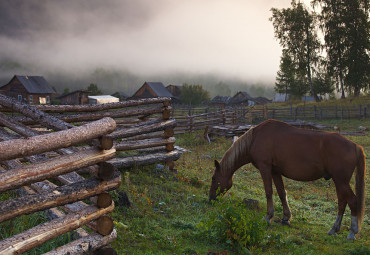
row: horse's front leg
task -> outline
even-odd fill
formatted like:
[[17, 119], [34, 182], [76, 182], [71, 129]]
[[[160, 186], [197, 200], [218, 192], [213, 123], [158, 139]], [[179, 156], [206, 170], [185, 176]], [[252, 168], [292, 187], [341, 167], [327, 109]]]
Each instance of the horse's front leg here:
[[282, 177], [280, 174], [274, 174], [273, 172], [272, 177], [274, 182], [280, 199], [282, 203], [283, 208], [283, 212], [284, 216], [281, 222], [283, 224], [290, 225], [291, 212], [287, 201], [286, 191], [284, 185]]
[[271, 219], [274, 215], [273, 196], [272, 198], [273, 193], [272, 186], [272, 181], [271, 168], [267, 167], [264, 167], [259, 169], [263, 180], [265, 191], [267, 202], [267, 213], [265, 217], [265, 221], [266, 220], [269, 225], [271, 221]]

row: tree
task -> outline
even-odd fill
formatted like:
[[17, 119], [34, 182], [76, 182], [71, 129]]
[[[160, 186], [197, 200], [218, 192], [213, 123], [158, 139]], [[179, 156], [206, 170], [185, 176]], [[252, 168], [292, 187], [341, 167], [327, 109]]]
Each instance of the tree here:
[[368, 16], [369, 2], [366, 0], [312, 0], [313, 7], [320, 5], [321, 12], [319, 13], [320, 26], [324, 34], [325, 44], [325, 48], [327, 52], [328, 68], [329, 74], [337, 80], [337, 86], [341, 91], [341, 97], [345, 98], [344, 89], [358, 96], [362, 88], [365, 90], [369, 88], [369, 74], [370, 70], [368, 53], [369, 51], [369, 21]]
[[204, 101], [210, 100], [210, 96], [209, 92], [203, 89], [202, 85], [189, 85], [185, 83], [184, 83], [182, 87], [182, 91], [180, 97], [180, 101], [183, 103], [190, 105], [198, 105]]
[[96, 84], [92, 83], [88, 86], [87, 91], [88, 89], [91, 93], [91, 95], [99, 95], [103, 94], [101, 90], [100, 90]]
[[294, 0], [291, 3], [292, 7], [280, 10], [275, 8], [270, 9], [273, 14], [270, 19], [273, 23], [275, 36], [285, 51], [291, 58], [295, 67], [296, 73], [298, 88], [302, 85], [301, 77], [306, 76], [307, 82], [311, 93], [314, 97], [316, 101], [320, 101], [314, 89], [312, 82], [312, 67], [318, 64], [320, 57], [319, 58], [320, 43], [317, 36], [314, 14], [309, 13], [303, 4]]

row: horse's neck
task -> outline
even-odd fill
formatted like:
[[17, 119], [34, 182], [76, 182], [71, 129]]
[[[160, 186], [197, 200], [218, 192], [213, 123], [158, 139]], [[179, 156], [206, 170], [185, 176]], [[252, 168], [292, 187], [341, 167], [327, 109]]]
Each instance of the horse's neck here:
[[237, 169], [238, 169], [242, 166], [248, 163], [248, 149], [249, 145], [245, 140], [246, 137], [242, 136], [235, 142], [233, 144], [228, 150], [223, 157], [220, 163], [225, 174], [232, 176]]

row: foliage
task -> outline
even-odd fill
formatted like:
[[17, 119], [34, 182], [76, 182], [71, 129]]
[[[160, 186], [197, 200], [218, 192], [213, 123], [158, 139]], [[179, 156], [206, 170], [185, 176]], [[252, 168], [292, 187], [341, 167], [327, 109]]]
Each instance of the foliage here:
[[99, 95], [103, 94], [101, 90], [98, 88], [97, 84], [92, 83], [88, 86], [87, 91], [88, 89], [91, 93], [91, 95]]
[[209, 218], [205, 222], [201, 222], [196, 226], [202, 230], [202, 235], [205, 235], [211, 243], [214, 241], [219, 244], [226, 244], [232, 247], [240, 249], [258, 245], [264, 238], [266, 227], [265, 221], [260, 221], [263, 217], [261, 213], [258, 213], [247, 208], [246, 204], [242, 202], [237, 202], [223, 198], [213, 204], [216, 206], [215, 210], [210, 213]]
[[[273, 23], [275, 35], [283, 49], [285, 56], [289, 55], [291, 60], [291, 64], [298, 81], [302, 81], [304, 76], [307, 79], [305, 83], [309, 86], [310, 91], [317, 101], [319, 100], [312, 84], [312, 70], [313, 66], [318, 65], [320, 58], [319, 56], [320, 44], [317, 34], [315, 24], [315, 19], [312, 13], [310, 13], [302, 3], [293, 0], [291, 4], [291, 8], [284, 8], [280, 10], [276, 8], [271, 8], [272, 16], [270, 19]], [[301, 88], [297, 91], [301, 92]], [[301, 82], [296, 83], [301, 85]], [[300, 96], [297, 93], [296, 96]]]
[[185, 104], [192, 105], [192, 106], [201, 104], [202, 102], [210, 100], [210, 96], [209, 92], [204, 89], [203, 89], [202, 85], [189, 85], [185, 83], [184, 83], [182, 87], [182, 91], [180, 97], [181, 102]]

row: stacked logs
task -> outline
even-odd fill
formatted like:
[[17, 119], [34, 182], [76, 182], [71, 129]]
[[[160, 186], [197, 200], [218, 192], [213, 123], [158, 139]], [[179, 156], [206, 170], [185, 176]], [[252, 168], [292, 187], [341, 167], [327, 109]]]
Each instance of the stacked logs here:
[[[159, 162], [163, 162], [172, 170], [174, 167], [174, 161], [180, 157], [181, 153], [174, 149], [175, 138], [174, 137], [174, 130], [176, 123], [175, 119], [170, 119], [171, 113], [170, 98], [147, 98], [149, 99], [131, 100], [109, 104], [91, 105], [38, 105], [34, 107], [38, 110], [44, 112], [66, 124], [66, 129], [71, 122], [75, 125], [79, 125], [100, 119], [104, 117], [111, 117], [116, 121], [117, 127], [114, 132], [105, 137], [108, 141], [113, 141], [114, 147], [118, 152], [115, 159], [110, 160], [109, 162], [120, 168], [126, 168], [134, 166], [153, 164]], [[39, 123], [33, 119], [23, 114], [23, 116], [14, 116], [11, 118], [24, 126], [39, 127]], [[0, 98], [0, 104], [7, 107], [11, 104], [2, 104]], [[3, 108], [3, 112], [9, 108]]]
[[[76, 127], [48, 114], [43, 112], [36, 108], [0, 95], [0, 104], [6, 107], [6, 111], [13, 111], [25, 118], [30, 119], [39, 126], [44, 127], [54, 132], [41, 132], [23, 124], [7, 114], [0, 113], [0, 123], [4, 127], [0, 127], [0, 193], [14, 190], [20, 195], [0, 202], [0, 223], [22, 215], [46, 210], [52, 219], [15, 236], [0, 241], [0, 254], [20, 254], [56, 237], [68, 232], [74, 231], [79, 238], [71, 243], [53, 250], [48, 254], [79, 254], [101, 249], [113, 251], [111, 247], [106, 246], [116, 238], [116, 232], [113, 228], [113, 221], [107, 214], [113, 211], [114, 205], [108, 191], [116, 189], [120, 186], [121, 180], [120, 174], [113, 165], [106, 162], [115, 156], [115, 150], [112, 146], [113, 142], [107, 137], [116, 127], [115, 121], [109, 117], [98, 120]], [[77, 169], [84, 169], [92, 174], [86, 179], [76, 173]], [[89, 205], [81, 200], [90, 199]], [[90, 229], [82, 228], [82, 225]]]

